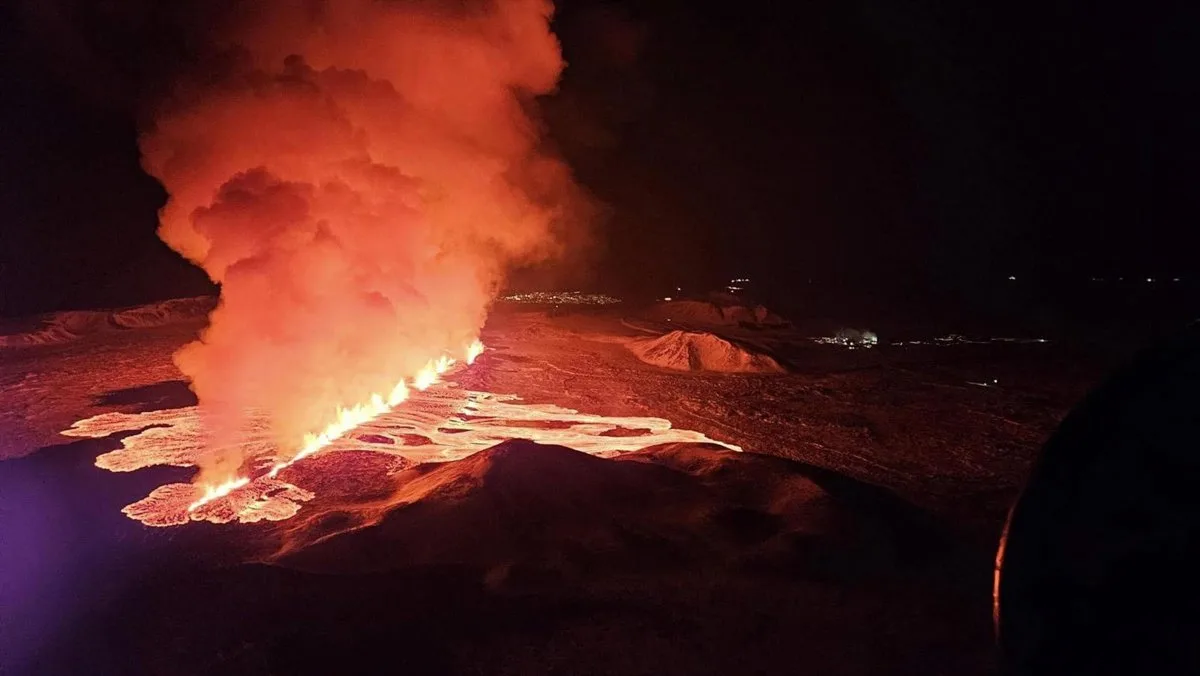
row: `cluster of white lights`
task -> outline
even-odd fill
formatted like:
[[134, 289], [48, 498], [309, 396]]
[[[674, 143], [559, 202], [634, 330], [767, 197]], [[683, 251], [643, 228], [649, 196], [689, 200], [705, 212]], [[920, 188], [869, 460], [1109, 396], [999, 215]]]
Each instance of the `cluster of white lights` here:
[[814, 337], [809, 339], [816, 344], [837, 345], [853, 349], [861, 348], [868, 349], [878, 346], [879, 342], [878, 336], [874, 332], [868, 331], [839, 331], [837, 335], [826, 337]]
[[725, 288], [732, 293], [736, 293], [744, 290], [746, 288], [741, 285], [750, 282], [750, 278], [735, 278], [730, 280], [730, 284]]
[[562, 292], [534, 292], [514, 294], [502, 297], [501, 300], [514, 303], [537, 304], [574, 305], [605, 305], [621, 303], [620, 299], [602, 294], [591, 294], [575, 291], [566, 291]]

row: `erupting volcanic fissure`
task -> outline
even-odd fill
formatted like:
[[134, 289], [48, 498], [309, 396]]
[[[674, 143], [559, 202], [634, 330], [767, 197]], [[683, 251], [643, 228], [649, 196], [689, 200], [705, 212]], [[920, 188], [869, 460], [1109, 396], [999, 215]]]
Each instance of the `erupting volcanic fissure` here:
[[[420, 463], [455, 461], [509, 439], [520, 438], [565, 446], [594, 455], [607, 456], [667, 443], [708, 443], [734, 450], [742, 449], [695, 431], [674, 428], [668, 420], [651, 417], [616, 417], [587, 414], [549, 404], [535, 405], [522, 402], [516, 397], [464, 390], [447, 381], [422, 391], [415, 389], [407, 403], [361, 423], [352, 432], [330, 440], [320, 455], [348, 473], [340, 479], [355, 483], [354, 462], [338, 462], [338, 455], [368, 452], [392, 458], [398, 468]], [[294, 458], [284, 461], [276, 460], [262, 416], [251, 416], [251, 432], [244, 438], [239, 453], [266, 462], [253, 477], [243, 477], [197, 497], [197, 487], [186, 484], [168, 484], [157, 488], [147, 497], [124, 508], [125, 515], [151, 526], [174, 526], [196, 521], [229, 522], [281, 521], [296, 515], [302, 503], [317, 498], [316, 493], [302, 486], [314, 481], [322, 470], [308, 470]], [[122, 439], [122, 448], [97, 457], [97, 466], [120, 473], [157, 465], [194, 466], [203, 460], [204, 450], [200, 410], [192, 407], [134, 414], [105, 413], [77, 422], [62, 434], [73, 437], [100, 438], [124, 431], [136, 432]]]
[[169, 191], [159, 233], [166, 243], [202, 268], [221, 288], [220, 302], [199, 340], [181, 349], [175, 359], [197, 395], [206, 451], [197, 460], [203, 495], [190, 506], [193, 511], [254, 481], [245, 439], [265, 420], [270, 445], [281, 455], [267, 477], [327, 447], [347, 432], [386, 413], [416, 390], [427, 388], [458, 360], [470, 363], [483, 349], [476, 337], [508, 267], [559, 255], [565, 229], [577, 227], [587, 205], [564, 164], [546, 150], [534, 112], [536, 97], [554, 91], [564, 64], [549, 22], [553, 8], [549, 0], [390, 1], [352, 0], [318, 4], [268, 0], [239, 6], [211, 37], [211, 58], [180, 78], [140, 136], [144, 167]]
[[[267, 474], [268, 478], [274, 478], [284, 469], [326, 448], [352, 430], [381, 416], [408, 399], [410, 390], [406, 382], [401, 379], [386, 398], [377, 393], [372, 395], [369, 401], [350, 408], [338, 408], [337, 418], [319, 433], [306, 435], [302, 449], [294, 456], [287, 460], [276, 462]], [[239, 476], [217, 484], [204, 486], [204, 494], [187, 508], [192, 511], [214, 500], [225, 496], [249, 483], [251, 478]], [[453, 359], [443, 356], [429, 362], [413, 379], [412, 387], [419, 391], [425, 390], [457, 362]], [[471, 365], [485, 348], [480, 340], [474, 340], [465, 349], [465, 363]]]

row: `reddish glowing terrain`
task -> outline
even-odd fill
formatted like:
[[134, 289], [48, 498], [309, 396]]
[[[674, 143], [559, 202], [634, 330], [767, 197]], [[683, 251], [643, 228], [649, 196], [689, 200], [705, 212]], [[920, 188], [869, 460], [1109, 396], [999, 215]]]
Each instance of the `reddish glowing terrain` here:
[[[416, 672], [438, 673], [539, 673], [552, 653], [567, 670], [592, 664], [595, 673], [791, 673], [799, 649], [806, 667], [821, 674], [928, 673], [930, 653], [955, 674], [988, 674], [991, 549], [1008, 498], [1037, 446], [1084, 386], [1061, 366], [1072, 364], [1056, 344], [883, 344], [871, 350], [812, 344], [812, 328], [741, 328], [656, 320], [615, 308], [548, 314], [506, 306], [493, 312], [481, 335], [489, 348], [473, 366], [456, 366], [423, 392], [410, 386], [408, 399], [271, 476], [298, 448], [277, 449], [264, 414], [251, 414], [235, 469], [247, 483], [188, 511], [204, 494], [193, 482], [202, 445], [197, 403], [170, 357], [200, 329], [197, 322], [83, 332], [64, 343], [6, 350], [0, 363], [0, 524], [19, 546], [0, 549], [0, 564], [21, 584], [0, 588], [0, 600], [23, 620], [0, 634], [0, 646], [51, 665], [44, 673], [127, 673], [131, 654], [151, 673], [289, 673], [335, 673], [346, 666], [312, 659], [313, 651], [389, 658], [400, 649]], [[687, 352], [688, 371], [644, 362], [634, 348], [677, 330], [704, 331], [776, 359], [787, 371], [723, 373]], [[956, 529], [948, 551], [936, 527], [905, 503], [916, 503]]]
[[[594, 455], [606, 456], [667, 443], [709, 443], [740, 451], [736, 445], [716, 441], [698, 432], [673, 428], [668, 420], [651, 417], [623, 417], [591, 415], [549, 404], [537, 405], [521, 403], [516, 396], [467, 391], [445, 382], [412, 394], [403, 404], [366, 421], [344, 435], [328, 440], [318, 451], [328, 453], [363, 450], [393, 456], [407, 464], [458, 460], [508, 439], [521, 438], [568, 447]], [[314, 494], [281, 478], [292, 464], [312, 454], [282, 460], [271, 442], [264, 419], [250, 417], [258, 423], [249, 430], [239, 454], [254, 460], [250, 475], [205, 493], [203, 487], [176, 483], [160, 486], [144, 499], [123, 508], [130, 517], [152, 526], [181, 525], [193, 520], [217, 523], [275, 521], [291, 518]], [[132, 471], [156, 465], [195, 466], [205, 447], [197, 407], [134, 414], [108, 413], [81, 420], [62, 433], [67, 436], [98, 439], [120, 432], [138, 432], [123, 439], [121, 448], [97, 457], [96, 466], [115, 472]]]

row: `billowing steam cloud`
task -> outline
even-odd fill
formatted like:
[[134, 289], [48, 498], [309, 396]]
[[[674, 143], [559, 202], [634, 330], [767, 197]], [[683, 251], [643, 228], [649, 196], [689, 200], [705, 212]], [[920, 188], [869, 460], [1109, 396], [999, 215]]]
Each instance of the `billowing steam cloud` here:
[[145, 168], [163, 183], [171, 197], [161, 214], [160, 235], [170, 246], [205, 269], [221, 287], [221, 301], [201, 339], [180, 351], [175, 359], [198, 395], [212, 449], [201, 480], [219, 481], [235, 473], [245, 458], [235, 451], [249, 409], [267, 412], [275, 441], [285, 453], [298, 450], [304, 436], [330, 423], [338, 406], [363, 402], [447, 351], [457, 357], [476, 335], [506, 267], [557, 255], [560, 228], [572, 220], [578, 194], [564, 165], [543, 151], [538, 124], [530, 113], [533, 98], [554, 90], [563, 65], [557, 40], [549, 30], [550, 0], [341, 0], [330, 2], [259, 0], [244, 7], [218, 44], [221, 61], [202, 76], [179, 84], [140, 139]]

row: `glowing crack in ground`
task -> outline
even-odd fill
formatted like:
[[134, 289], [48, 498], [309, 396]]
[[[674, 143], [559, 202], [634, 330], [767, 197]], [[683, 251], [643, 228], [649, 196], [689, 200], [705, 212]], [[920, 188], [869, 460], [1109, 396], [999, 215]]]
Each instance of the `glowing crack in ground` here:
[[[740, 451], [739, 447], [707, 437], [700, 432], [674, 428], [667, 419], [648, 417], [616, 417], [587, 414], [550, 404], [525, 404], [516, 396], [462, 390], [449, 382], [415, 394], [406, 404], [353, 430], [321, 451], [321, 455], [349, 451], [368, 451], [390, 455], [405, 465], [458, 460], [509, 439], [522, 438], [546, 444], [562, 445], [594, 455], [610, 456], [663, 443], [709, 443]], [[175, 483], [157, 487], [149, 496], [122, 509], [127, 516], [151, 526], [183, 525], [193, 520], [219, 523], [287, 520], [298, 512], [302, 504], [316, 495], [269, 472], [283, 459], [271, 442], [265, 416], [256, 415], [241, 444], [243, 457], [252, 457], [251, 480], [224, 496], [189, 511], [202, 489], [193, 484]], [[124, 472], [159, 465], [194, 467], [205, 449], [197, 407], [191, 407], [138, 413], [106, 413], [78, 421], [62, 434], [73, 437], [102, 438], [122, 432], [137, 432], [121, 439], [122, 448], [100, 455], [94, 464], [109, 471]]]

